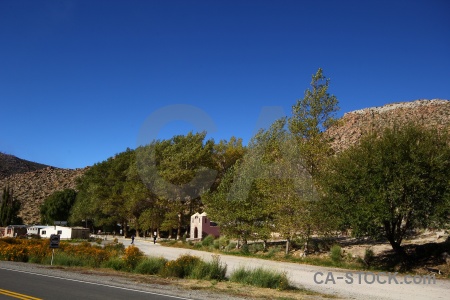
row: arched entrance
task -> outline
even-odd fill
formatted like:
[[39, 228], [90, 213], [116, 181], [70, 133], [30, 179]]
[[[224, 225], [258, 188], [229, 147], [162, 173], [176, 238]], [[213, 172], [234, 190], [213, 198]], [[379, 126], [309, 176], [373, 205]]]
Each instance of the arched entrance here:
[[194, 239], [197, 239], [198, 237], [198, 230], [196, 226], [194, 229]]

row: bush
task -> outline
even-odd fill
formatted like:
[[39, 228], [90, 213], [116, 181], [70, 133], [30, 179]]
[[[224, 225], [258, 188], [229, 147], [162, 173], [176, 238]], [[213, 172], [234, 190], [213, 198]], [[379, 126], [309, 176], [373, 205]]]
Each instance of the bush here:
[[340, 263], [342, 259], [341, 254], [342, 256], [342, 250], [340, 246], [338, 245], [333, 245], [330, 250], [330, 256], [331, 260], [335, 263]]
[[144, 253], [138, 248], [133, 245], [126, 248], [124, 254], [123, 259], [130, 270], [133, 270], [140, 262], [143, 258], [144, 257]]
[[167, 260], [161, 257], [162, 258], [154, 257], [149, 257], [140, 261], [138, 265], [136, 266], [135, 271], [136, 273], [154, 275], [160, 273], [163, 269], [167, 262]]
[[213, 245], [215, 238], [213, 235], [209, 235], [203, 239], [202, 244], [203, 246], [207, 247]]
[[369, 248], [368, 248], [365, 250], [364, 261], [366, 263], [367, 267], [370, 267], [373, 261], [375, 256], [373, 250]]
[[235, 242], [231, 242], [225, 247], [225, 251], [230, 251], [234, 249], [235, 249], [237, 244]]
[[188, 255], [183, 255], [173, 261], [170, 261], [166, 263], [164, 268], [161, 273], [164, 277], [173, 277], [184, 278], [190, 276], [195, 266], [201, 261], [199, 257]]
[[259, 287], [277, 289], [282, 290], [286, 290], [291, 286], [289, 281], [285, 273], [269, 270], [263, 268], [251, 269], [247, 269], [243, 267], [237, 269], [232, 273], [230, 277], [230, 281], [236, 282], [244, 284], [251, 285]]
[[111, 243], [104, 246], [104, 250], [108, 252], [112, 256], [119, 256], [123, 254], [125, 250], [125, 246], [121, 243]]
[[243, 244], [240, 250], [243, 255], [248, 255], [249, 253], [250, 255], [249, 246], [248, 244]]
[[190, 276], [188, 277], [195, 279], [216, 280], [221, 281], [225, 279], [226, 272], [227, 268], [226, 263], [224, 266], [220, 261], [220, 257], [217, 255], [212, 255], [213, 258], [211, 262], [207, 262], [201, 261], [195, 265]]
[[249, 246], [249, 251], [255, 253], [264, 251], [264, 245], [261, 243], [254, 243], [250, 245]]
[[127, 266], [126, 262], [122, 259], [118, 257], [113, 257], [106, 261], [101, 265], [102, 267], [107, 268], [113, 269], [117, 271], [120, 271], [127, 270]]
[[88, 266], [92, 263], [91, 262], [85, 259], [78, 256], [74, 256], [70, 254], [63, 252], [56, 251], [55, 256], [54, 254], [53, 264], [55, 265], [68, 266]]

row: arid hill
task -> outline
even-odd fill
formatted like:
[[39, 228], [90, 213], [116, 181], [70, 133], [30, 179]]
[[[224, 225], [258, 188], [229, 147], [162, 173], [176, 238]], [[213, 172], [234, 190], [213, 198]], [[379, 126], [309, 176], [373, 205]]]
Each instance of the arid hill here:
[[73, 170], [69, 169], [62, 169], [51, 167], [46, 167], [35, 171], [23, 173], [17, 173], [4, 178], [0, 179], [0, 195], [3, 191], [3, 187], [8, 186], [12, 189], [14, 197], [21, 202], [21, 210], [19, 215], [23, 220], [25, 224], [35, 224], [40, 222], [40, 206], [48, 196], [56, 191], [60, 191], [69, 188], [75, 188], [75, 180], [85, 172], [86, 168]]
[[21, 159], [15, 156], [6, 154], [0, 152], [0, 180], [14, 174], [27, 172], [34, 171], [48, 167], [50, 167], [46, 165], [37, 163]]
[[436, 128], [439, 130], [450, 130], [450, 100], [432, 99], [434, 100], [418, 100], [410, 102], [405, 102], [389, 104], [379, 107], [367, 108], [346, 113], [339, 121], [337, 126], [330, 128], [327, 132], [333, 139], [333, 148], [338, 152], [344, 150], [359, 141], [362, 136], [369, 132], [380, 132], [383, 128], [395, 125], [404, 125], [410, 122], [423, 125], [430, 128]]

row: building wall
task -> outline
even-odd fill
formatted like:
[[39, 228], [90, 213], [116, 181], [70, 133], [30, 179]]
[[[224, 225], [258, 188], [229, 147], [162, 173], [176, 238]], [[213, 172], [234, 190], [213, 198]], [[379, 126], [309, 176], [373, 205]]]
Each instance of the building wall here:
[[212, 226], [210, 221], [208, 218], [206, 213], [202, 213], [202, 214], [197, 213], [191, 216], [190, 239], [201, 239], [205, 237], [210, 234], [216, 236], [214, 237], [219, 237], [220, 235], [220, 230], [218, 226]]

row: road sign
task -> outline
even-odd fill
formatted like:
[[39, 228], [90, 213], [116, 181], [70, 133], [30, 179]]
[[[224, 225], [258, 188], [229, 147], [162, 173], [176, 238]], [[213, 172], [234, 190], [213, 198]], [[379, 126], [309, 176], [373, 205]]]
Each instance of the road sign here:
[[52, 249], [59, 248], [60, 238], [60, 236], [56, 234], [51, 234], [50, 237], [50, 248]]

